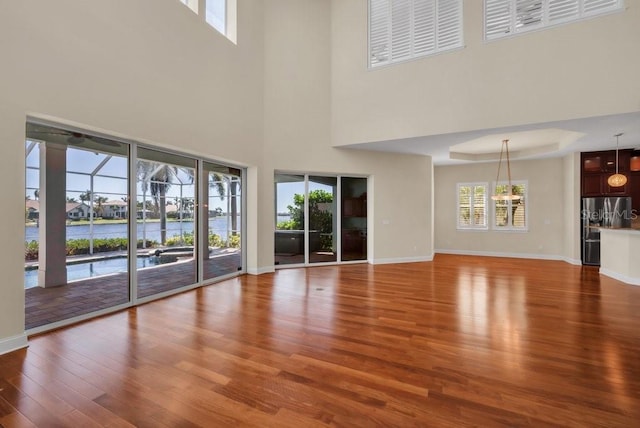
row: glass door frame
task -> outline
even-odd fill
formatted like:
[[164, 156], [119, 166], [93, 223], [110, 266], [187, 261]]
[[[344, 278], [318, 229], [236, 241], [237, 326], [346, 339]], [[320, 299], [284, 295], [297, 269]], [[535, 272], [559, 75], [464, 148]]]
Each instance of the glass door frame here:
[[[26, 334], [36, 334], [125, 309], [144, 303], [235, 277], [247, 273], [247, 171], [247, 167], [165, 148], [142, 144], [136, 141], [77, 126], [61, 121], [54, 121], [34, 116], [27, 116], [24, 124], [37, 126], [50, 127], [72, 133], [77, 133], [98, 139], [103, 139], [127, 145], [128, 153], [127, 165], [128, 181], [126, 188], [128, 193], [128, 214], [127, 235], [128, 244], [127, 253], [128, 302], [118, 304], [105, 308], [35, 326], [26, 330]], [[138, 177], [137, 170], [138, 148], [148, 149], [194, 160], [195, 167], [194, 194], [196, 208], [194, 212], [194, 235], [198, 237], [194, 246], [194, 261], [196, 268], [195, 283], [142, 298], [138, 297], [137, 256], [137, 234], [138, 230], [137, 217], [137, 200], [138, 194], [137, 187]], [[222, 165], [240, 170], [240, 213], [239, 217], [240, 239], [240, 251], [241, 269], [213, 278], [204, 279], [201, 265], [198, 255], [199, 250], [197, 240], [202, 232], [200, 226], [201, 221], [200, 210], [201, 185], [199, 175], [204, 162]], [[28, 168], [25, 164], [25, 175]], [[29, 139], [25, 133], [25, 141]]]
[[[275, 244], [274, 247], [274, 267], [276, 270], [281, 269], [306, 267], [321, 266], [329, 266], [339, 264], [350, 264], [367, 263], [369, 259], [355, 260], [342, 260], [342, 178], [361, 178], [367, 180], [367, 188], [369, 185], [369, 176], [356, 174], [336, 174], [314, 173], [307, 173], [285, 170], [274, 170], [274, 178], [279, 175], [295, 175], [304, 177], [304, 263], [275, 264]], [[336, 199], [335, 207], [336, 211], [332, 214], [337, 217], [335, 223], [336, 231], [334, 231], [336, 239], [335, 247], [336, 249], [336, 260], [327, 262], [310, 262], [309, 257], [309, 231], [309, 182], [310, 177], [319, 177], [336, 178]], [[274, 196], [274, 211], [275, 221], [274, 226], [277, 225], [277, 216], [278, 212], [277, 201], [277, 193]], [[367, 229], [369, 229], [369, 217], [367, 217]], [[274, 228], [274, 236], [277, 229]], [[274, 191], [277, 192], [277, 186]]]

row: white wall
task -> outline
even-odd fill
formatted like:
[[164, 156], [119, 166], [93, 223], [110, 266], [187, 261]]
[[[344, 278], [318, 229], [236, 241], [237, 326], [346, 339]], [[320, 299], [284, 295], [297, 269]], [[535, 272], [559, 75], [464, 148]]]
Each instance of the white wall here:
[[2, 194], [6, 205], [18, 208], [6, 211], [0, 229], [3, 239], [0, 269], [5, 277], [0, 285], [0, 352], [24, 343], [23, 230], [25, 121], [29, 115], [158, 146], [248, 166], [248, 269], [252, 274], [273, 270], [274, 190], [274, 170], [370, 176], [370, 258], [372, 262], [427, 260], [433, 255], [432, 208], [432, 167], [430, 158], [339, 150], [331, 147], [331, 3], [319, 0], [270, 0], [266, 2], [239, 0], [237, 46], [210, 28], [177, 0], [129, 0], [92, 1], [58, 0], [54, 2], [4, 2], [0, 8], [0, 51], [3, 63], [0, 72], [0, 166], [6, 186]]
[[331, 71], [332, 57], [331, 10], [329, 2], [314, 0], [271, 0], [265, 11], [265, 138], [259, 195], [261, 210], [264, 214], [260, 222], [260, 255], [265, 257], [259, 263], [262, 267], [273, 262], [273, 227], [274, 195], [273, 174], [275, 170], [305, 172], [320, 174], [352, 174], [369, 176], [371, 180], [368, 198], [373, 210], [369, 210], [370, 220], [369, 239], [371, 240], [369, 258], [374, 263], [394, 261], [423, 260], [432, 258], [431, 196], [432, 176], [430, 158], [424, 157], [338, 150], [331, 147]]
[[483, 42], [483, 2], [479, 0], [464, 0], [464, 49], [372, 70], [367, 70], [367, 0], [333, 0], [332, 28], [332, 139], [334, 146], [422, 136], [638, 111], [640, 106], [640, 56], [637, 49], [640, 36], [640, 0], [626, 0], [626, 11], [585, 21], [490, 42]]
[[25, 121], [28, 115], [51, 118], [83, 127], [204, 156], [254, 166], [260, 163], [260, 152], [254, 149], [262, 141], [263, 53], [263, 15], [261, 2], [239, 1], [239, 30], [237, 47], [208, 26], [177, 0], [58, 1], [1, 2], [0, 11], [0, 95], [0, 169], [4, 183], [3, 196], [7, 209], [0, 224], [0, 234], [3, 238], [0, 262], [3, 280], [0, 284], [0, 351], [14, 343], [8, 339], [21, 335], [24, 329], [23, 247], [24, 243], [24, 168]]
[[559, 158], [554, 159], [523, 161], [511, 161], [512, 180], [527, 180], [529, 186], [527, 199], [528, 211], [528, 232], [509, 232], [492, 230], [482, 231], [457, 230], [456, 195], [456, 184], [467, 182], [488, 182], [490, 186], [495, 179], [497, 163], [488, 163], [452, 166], [435, 166], [434, 192], [435, 251], [468, 254], [503, 255], [538, 258], [563, 259], [565, 252], [564, 236], [565, 218], [565, 209], [563, 160]]
[[580, 153], [573, 153], [564, 157], [562, 166], [564, 175], [563, 178], [564, 206], [564, 246], [563, 257], [565, 261], [574, 264], [581, 264], [581, 192], [580, 183], [581, 172]]

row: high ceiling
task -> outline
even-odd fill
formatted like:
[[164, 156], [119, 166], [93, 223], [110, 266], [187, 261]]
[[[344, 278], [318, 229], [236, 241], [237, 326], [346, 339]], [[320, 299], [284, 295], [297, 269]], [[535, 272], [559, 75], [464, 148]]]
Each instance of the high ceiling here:
[[640, 111], [631, 113], [534, 124], [419, 137], [395, 140], [380, 141], [341, 146], [347, 148], [432, 156], [434, 165], [462, 164], [471, 161], [479, 162], [499, 159], [502, 140], [508, 139], [511, 157], [515, 159], [535, 159], [549, 157], [559, 157], [574, 152], [593, 151], [615, 149], [616, 145], [615, 134], [624, 133], [619, 139], [620, 149], [627, 148], [640, 149]]

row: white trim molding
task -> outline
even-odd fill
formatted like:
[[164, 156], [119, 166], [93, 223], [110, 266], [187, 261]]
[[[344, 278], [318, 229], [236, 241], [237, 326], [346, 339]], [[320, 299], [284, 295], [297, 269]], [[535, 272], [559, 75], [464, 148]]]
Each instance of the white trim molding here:
[[624, 275], [605, 268], [600, 268], [599, 271], [600, 274], [628, 284], [636, 286], [640, 286], [640, 278], [635, 278]]
[[372, 265], [391, 264], [411, 263], [422, 262], [429, 262], [433, 261], [433, 254], [429, 256], [410, 257], [400, 258], [392, 258], [374, 259], [371, 263]]
[[26, 334], [21, 334], [21, 335], [9, 337], [8, 338], [0, 339], [0, 355], [15, 351], [24, 348], [28, 347], [28, 340]]
[[542, 260], [561, 261], [568, 261], [563, 257], [558, 255], [527, 253], [513, 253], [501, 252], [483, 251], [461, 250], [435, 249], [435, 253], [445, 254], [478, 256], [511, 258], [532, 259]]
[[560, 259], [567, 263], [578, 266], [580, 266], [582, 265], [582, 261], [580, 259], [576, 259], [568, 257], [563, 257]]
[[268, 273], [274, 273], [275, 271], [275, 266], [264, 266], [266, 267], [254, 268], [248, 268], [247, 270], [247, 274], [254, 275], [260, 275]]

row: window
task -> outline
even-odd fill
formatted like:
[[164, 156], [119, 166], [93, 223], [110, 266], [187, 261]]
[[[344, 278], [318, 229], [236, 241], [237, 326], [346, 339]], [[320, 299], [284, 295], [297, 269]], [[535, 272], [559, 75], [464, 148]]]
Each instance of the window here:
[[226, 0], [206, 0], [206, 22], [213, 27], [222, 34], [226, 34]]
[[181, 2], [182, 3], [189, 7], [194, 13], [198, 14], [198, 0], [180, 0]]
[[[520, 199], [510, 200], [500, 200], [492, 201], [494, 205], [494, 219], [493, 228], [496, 230], [527, 230], [527, 194], [528, 186], [526, 182], [521, 181], [517, 182], [512, 182], [512, 194], [520, 196]], [[496, 193], [506, 193], [508, 188], [508, 183], [500, 182], [496, 184]]]
[[182, 3], [187, 6], [195, 13], [204, 18], [205, 22], [225, 36], [235, 44], [237, 41], [236, 17], [237, 7], [237, 0], [204, 0], [204, 12], [199, 6], [200, 0], [178, 0]]
[[487, 183], [476, 184], [460, 183], [457, 186], [458, 203], [457, 208], [458, 217], [457, 224], [458, 229], [487, 229]]
[[490, 40], [541, 28], [552, 26], [587, 18], [617, 10], [621, 10], [623, 5], [622, 0], [485, 0], [485, 39]]
[[369, 67], [374, 67], [429, 55], [444, 51], [462, 47], [462, 0], [369, 0]]

